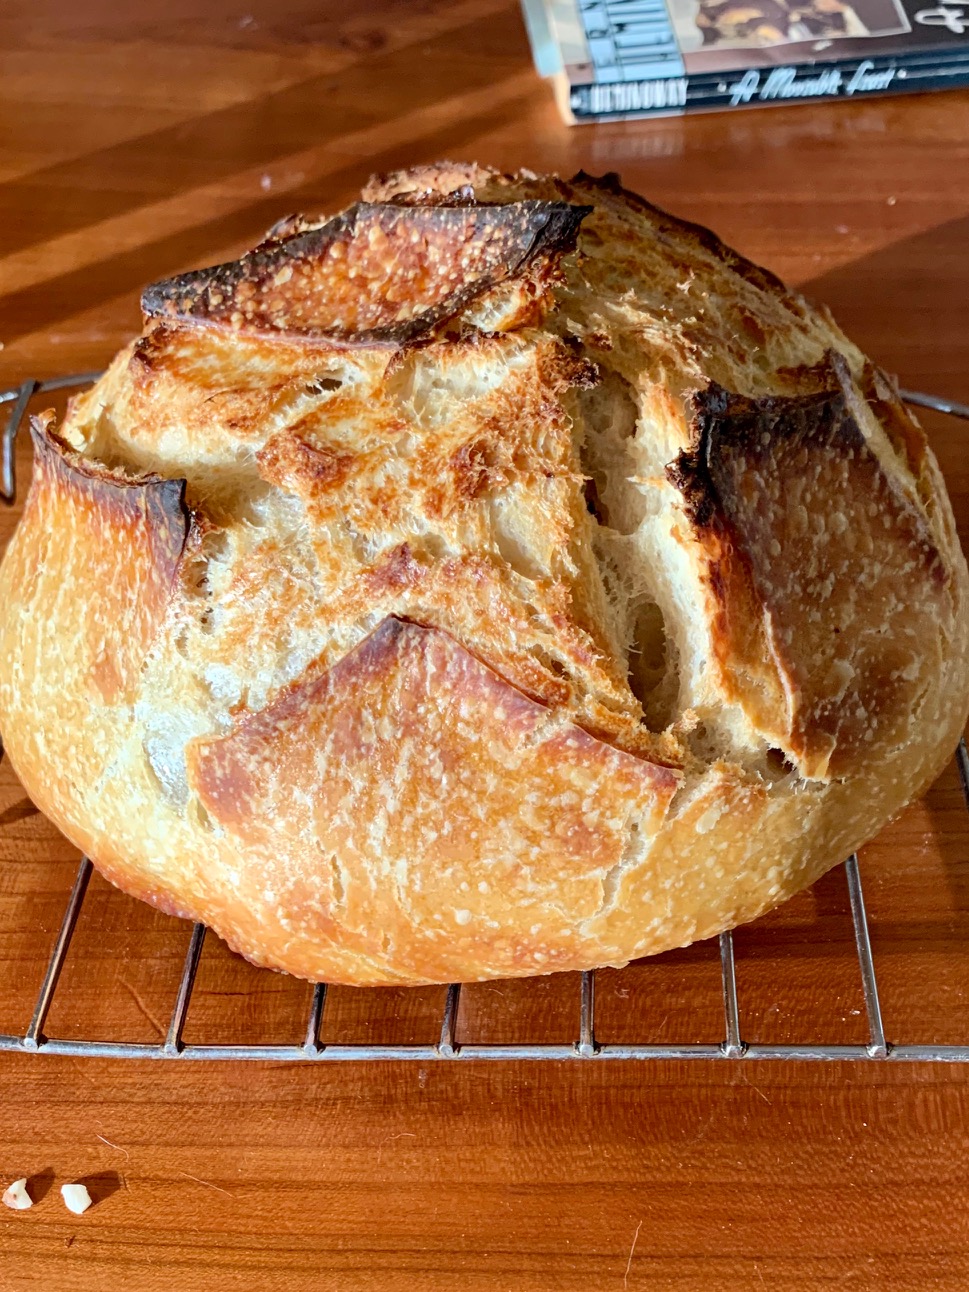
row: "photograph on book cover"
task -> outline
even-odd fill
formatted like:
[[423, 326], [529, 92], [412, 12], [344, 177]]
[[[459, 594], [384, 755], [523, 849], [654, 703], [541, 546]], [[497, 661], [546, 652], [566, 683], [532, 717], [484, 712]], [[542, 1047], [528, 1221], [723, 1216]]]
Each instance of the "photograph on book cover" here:
[[729, 0], [665, 0], [680, 49], [685, 56], [702, 49], [760, 49], [793, 43], [814, 42], [826, 44], [839, 39], [859, 39], [904, 34], [912, 29], [899, 0]]

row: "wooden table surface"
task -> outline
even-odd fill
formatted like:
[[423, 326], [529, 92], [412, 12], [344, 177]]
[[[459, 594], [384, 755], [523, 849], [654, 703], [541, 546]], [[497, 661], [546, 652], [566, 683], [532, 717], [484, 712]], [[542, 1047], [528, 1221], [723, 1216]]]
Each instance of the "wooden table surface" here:
[[[0, 1178], [29, 1175], [37, 1206], [0, 1215], [0, 1289], [378, 1289], [558, 1290], [676, 1288], [969, 1288], [969, 1073], [954, 1066], [693, 1063], [195, 1065], [8, 1056], [0, 1059]], [[138, 325], [137, 292], [147, 280], [235, 253], [286, 211], [337, 209], [372, 171], [446, 157], [567, 172], [619, 170], [630, 186], [719, 233], [831, 306], [848, 331], [907, 385], [969, 401], [969, 95], [955, 93], [568, 130], [534, 71], [514, 0], [358, 0], [147, 0], [127, 7], [100, 0], [12, 0], [0, 13], [0, 384], [99, 367]], [[861, 857], [886, 1023], [891, 1040], [969, 1042], [969, 823], [951, 767], [923, 804], [913, 807]], [[736, 935], [743, 1032], [747, 1040], [864, 1042], [865, 1020], [843, 878], [837, 871], [787, 907]], [[189, 930], [94, 881], [48, 1027], [51, 1034], [156, 1041], [165, 1028]], [[34, 811], [4, 764], [0, 785], [0, 1032], [24, 1030], [76, 864], [76, 852]], [[716, 945], [706, 944], [600, 977], [598, 1029], [603, 1040], [719, 1041], [723, 1030]], [[189, 1041], [292, 1040], [301, 1035], [310, 988], [249, 967], [209, 938], [186, 1031]], [[483, 1040], [570, 1039], [576, 1032], [574, 977], [472, 987], [464, 994], [458, 1037]], [[438, 1026], [441, 991], [333, 991], [323, 1033], [329, 1039], [431, 1040]], [[969, 537], [967, 426], [931, 416], [927, 425], [949, 481], [963, 535]], [[62, 1208], [58, 1186], [74, 1179], [88, 1179], [97, 1204], [79, 1219]]]

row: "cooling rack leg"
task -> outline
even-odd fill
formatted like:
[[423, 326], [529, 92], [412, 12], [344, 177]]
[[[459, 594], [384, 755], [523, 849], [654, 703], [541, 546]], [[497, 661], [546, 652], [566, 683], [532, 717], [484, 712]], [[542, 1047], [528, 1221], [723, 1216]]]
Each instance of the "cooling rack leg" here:
[[99, 378], [100, 372], [73, 374], [41, 381], [29, 379], [13, 389], [0, 391], [0, 404], [13, 402], [11, 414], [0, 436], [0, 499], [11, 505], [16, 497], [15, 455], [16, 438], [30, 399], [35, 393], [58, 390], [90, 384]]
[[729, 1058], [741, 1058], [746, 1048], [741, 1038], [734, 952], [731, 931], [720, 934], [720, 952], [726, 1035], [722, 1048], [724, 1055]]
[[580, 1057], [593, 1057], [598, 1049], [595, 1039], [594, 1030], [595, 986], [595, 971], [586, 971], [581, 974], [580, 999], [580, 1034], [576, 1049]]
[[956, 752], [956, 761], [963, 794], [967, 809], [969, 809], [969, 756], [964, 738], [960, 738]]
[[57, 939], [53, 948], [31, 1020], [23, 1041], [25, 1048], [36, 1051], [43, 1043], [43, 1027], [47, 1017], [82, 905], [93, 867], [89, 859], [82, 856]]
[[867, 1048], [871, 1058], [885, 1058], [888, 1052], [878, 993], [867, 919], [857, 858], [853, 853], [844, 864], [853, 921], [857, 955], [860, 968], [870, 1035], [870, 1042]]
[[169, 1056], [177, 1055], [182, 1049], [182, 1033], [188, 1010], [203, 945], [206, 930], [204, 924], [196, 923], [193, 929], [166, 1039], [162, 1048], [165, 1054]]
[[442, 1058], [455, 1058], [459, 1048], [455, 1043], [455, 1035], [457, 1016], [460, 994], [460, 984], [451, 984], [448, 988], [445, 1002], [440, 1039], [437, 1046], [437, 1051]]
[[900, 390], [900, 395], [905, 402], [930, 409], [964, 419], [969, 419], [969, 406], [928, 394], [906, 390]]
[[30, 399], [39, 385], [35, 380], [27, 380], [19, 388], [12, 411], [2, 436], [2, 453], [0, 453], [0, 496], [8, 503], [13, 503], [16, 495], [15, 462], [15, 452], [16, 438]]
[[320, 1033], [328, 986], [324, 983], [317, 983], [314, 988], [310, 1009], [303, 1049], [307, 1057], [316, 1057], [324, 1048], [320, 1041]]

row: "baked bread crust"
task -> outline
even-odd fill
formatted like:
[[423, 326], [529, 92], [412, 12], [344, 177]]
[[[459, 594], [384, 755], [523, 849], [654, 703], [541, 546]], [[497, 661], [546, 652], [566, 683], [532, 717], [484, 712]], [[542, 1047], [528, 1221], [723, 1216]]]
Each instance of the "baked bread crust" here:
[[607, 177], [571, 180], [444, 164], [372, 179], [360, 203], [328, 221], [289, 217], [240, 261], [155, 284], [144, 293], [145, 329], [55, 429], [50, 414], [34, 422], [34, 481], [0, 573], [0, 722], [7, 751], [30, 797], [118, 886], [170, 912], [203, 920], [252, 961], [310, 978], [354, 984], [445, 982], [617, 964], [720, 932], [781, 902], [859, 846], [932, 781], [951, 754], [969, 712], [967, 572], [938, 465], [894, 387], [817, 308], [702, 230], [660, 211]]

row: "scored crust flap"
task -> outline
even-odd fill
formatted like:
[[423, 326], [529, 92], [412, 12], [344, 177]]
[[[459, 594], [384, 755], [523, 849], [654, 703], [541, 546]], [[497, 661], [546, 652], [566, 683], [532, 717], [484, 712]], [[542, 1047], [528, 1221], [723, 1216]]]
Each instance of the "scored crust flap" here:
[[447, 204], [432, 206], [360, 203], [319, 226], [307, 227], [298, 221], [235, 261], [161, 281], [147, 288], [142, 299], [144, 314], [226, 326], [236, 330], [298, 336], [335, 345], [401, 345], [421, 339], [491, 290], [512, 278], [533, 276], [537, 286], [563, 256], [574, 249], [579, 226], [591, 208], [561, 202], [523, 201], [500, 205]]
[[811, 778], [824, 779], [846, 773], [863, 747], [893, 740], [907, 729], [926, 674], [935, 669], [939, 625], [950, 617], [945, 564], [925, 518], [884, 468], [856, 422], [844, 389], [843, 361], [833, 356], [812, 373], [821, 389], [805, 396], [750, 399], [711, 385], [694, 397], [694, 447], [668, 468], [668, 476], [681, 492], [693, 540], [698, 543], [708, 597], [712, 646], [725, 698], [741, 704], [753, 725]]
[[[52, 430], [52, 412], [31, 422], [34, 451], [34, 478], [25, 510], [25, 532], [29, 517], [36, 516], [30, 530], [35, 540], [19, 590], [35, 619], [45, 624], [56, 611], [60, 638], [72, 643], [61, 685], [91, 685], [102, 702], [118, 702], [130, 692], [166, 611], [191, 521], [184, 499], [186, 481], [149, 475], [130, 476], [82, 458]], [[97, 588], [96, 600], [63, 597], [62, 589], [75, 583]], [[46, 548], [53, 543], [61, 555], [50, 560]]]
[[574, 953], [572, 922], [601, 909], [607, 874], [622, 864], [626, 850], [658, 831], [680, 778], [675, 770], [613, 748], [513, 688], [443, 632], [390, 617], [326, 674], [297, 683], [265, 710], [239, 719], [232, 733], [190, 749], [189, 777], [209, 817], [245, 847], [259, 878], [304, 927], [340, 923], [342, 941], [369, 957], [391, 956], [395, 969], [426, 980], [465, 959], [472, 977], [484, 944], [497, 973], [551, 970]]

